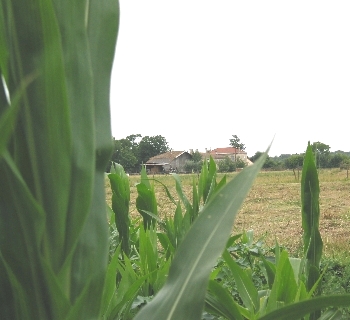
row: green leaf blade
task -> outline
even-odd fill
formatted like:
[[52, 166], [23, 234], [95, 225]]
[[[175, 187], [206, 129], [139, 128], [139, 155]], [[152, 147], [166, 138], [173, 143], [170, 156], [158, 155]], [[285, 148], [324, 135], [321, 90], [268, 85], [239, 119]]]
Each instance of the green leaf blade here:
[[[203, 308], [206, 289], [211, 269], [215, 264], [217, 259], [225, 247], [228, 238], [231, 232], [234, 219], [252, 185], [255, 178], [265, 160], [264, 155], [256, 164], [245, 169], [240, 173], [217, 193], [207, 204], [201, 213], [195, 221], [177, 251], [171, 266], [167, 282], [152, 301], [138, 313], [136, 319], [182, 319], [187, 318], [196, 319], [200, 319]], [[187, 262], [185, 265], [183, 261]]]

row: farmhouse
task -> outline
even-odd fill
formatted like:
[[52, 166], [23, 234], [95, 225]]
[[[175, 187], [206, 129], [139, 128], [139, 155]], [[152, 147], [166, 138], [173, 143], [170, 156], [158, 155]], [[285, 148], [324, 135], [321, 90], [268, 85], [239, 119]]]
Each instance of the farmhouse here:
[[170, 151], [153, 157], [148, 160], [145, 165], [147, 170], [151, 173], [155, 174], [159, 173], [178, 172], [185, 172], [184, 167], [186, 161], [192, 159], [192, 155], [185, 151]]
[[211, 150], [206, 149], [206, 152], [202, 154], [203, 158], [208, 158], [211, 156], [215, 162], [218, 162], [228, 157], [233, 161], [240, 159], [246, 163], [247, 165], [251, 165], [252, 163], [248, 158], [246, 152], [242, 150], [232, 147], [227, 147], [223, 148], [218, 148]]

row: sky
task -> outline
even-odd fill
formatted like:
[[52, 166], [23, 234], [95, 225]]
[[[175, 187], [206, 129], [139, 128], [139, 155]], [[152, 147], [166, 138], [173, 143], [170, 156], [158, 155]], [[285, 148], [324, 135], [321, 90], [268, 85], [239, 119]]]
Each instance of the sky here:
[[245, 146], [249, 157], [259, 151], [265, 151], [272, 141], [269, 155], [304, 153], [308, 142], [320, 141], [330, 146], [330, 151], [350, 151], [349, 127], [350, 113], [350, 1], [295, 1], [175, 0], [120, 0], [120, 25], [112, 73], [110, 98], [112, 135], [118, 140], [135, 133], [144, 136], [163, 135], [171, 149], [178, 151], [193, 149], [201, 151], [229, 146], [232, 135], [237, 135]]

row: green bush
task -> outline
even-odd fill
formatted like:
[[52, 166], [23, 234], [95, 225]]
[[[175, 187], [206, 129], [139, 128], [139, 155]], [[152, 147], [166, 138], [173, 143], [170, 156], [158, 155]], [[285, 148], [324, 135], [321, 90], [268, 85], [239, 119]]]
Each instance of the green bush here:
[[218, 171], [223, 173], [228, 172], [233, 172], [236, 170], [237, 164], [227, 156], [224, 159], [219, 161], [218, 164]]

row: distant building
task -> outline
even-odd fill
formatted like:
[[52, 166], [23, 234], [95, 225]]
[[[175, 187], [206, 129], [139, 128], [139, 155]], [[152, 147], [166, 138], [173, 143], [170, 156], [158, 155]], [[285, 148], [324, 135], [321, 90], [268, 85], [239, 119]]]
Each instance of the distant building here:
[[151, 158], [144, 164], [148, 172], [153, 174], [162, 173], [176, 172], [180, 173], [185, 172], [184, 168], [185, 162], [192, 159], [192, 155], [185, 151], [170, 151], [165, 153], [157, 155]]
[[215, 162], [218, 162], [228, 157], [233, 161], [240, 159], [245, 163], [250, 166], [252, 163], [248, 158], [246, 152], [242, 150], [232, 147], [226, 147], [224, 148], [218, 148], [211, 150], [206, 149], [206, 152], [201, 154], [203, 158], [208, 158], [211, 156]]

